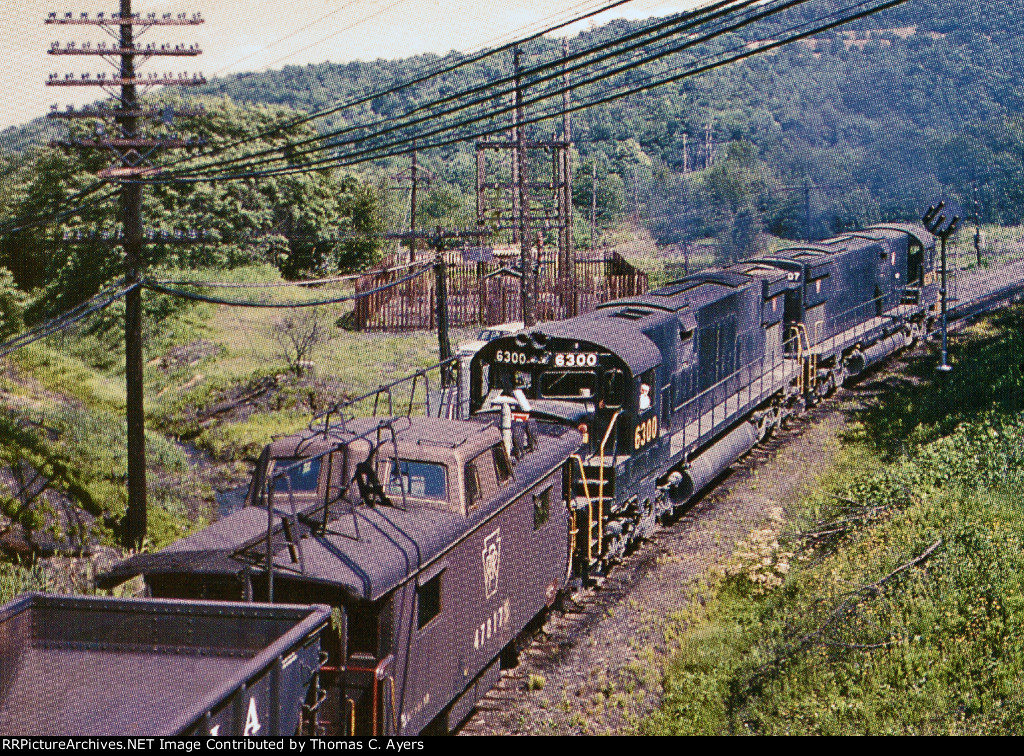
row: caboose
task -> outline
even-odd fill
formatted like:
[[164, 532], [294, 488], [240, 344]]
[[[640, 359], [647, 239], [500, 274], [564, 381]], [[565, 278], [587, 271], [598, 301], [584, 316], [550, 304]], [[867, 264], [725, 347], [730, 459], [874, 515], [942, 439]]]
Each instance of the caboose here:
[[357, 419], [325, 431], [313, 430], [274, 441], [262, 454], [244, 509], [157, 553], [132, 557], [102, 577], [106, 587], [142, 574], [152, 596], [328, 605], [334, 607], [333, 629], [324, 633], [325, 664], [320, 669], [321, 698], [313, 704], [321, 731], [331, 734], [415, 734], [432, 724], [443, 731], [457, 725], [498, 678], [500, 654], [536, 614], [553, 601], [566, 580], [571, 557], [569, 513], [563, 504], [565, 460], [579, 450], [581, 438], [576, 430], [549, 428], [546, 435], [520, 424], [510, 444], [493, 423], [415, 418]]

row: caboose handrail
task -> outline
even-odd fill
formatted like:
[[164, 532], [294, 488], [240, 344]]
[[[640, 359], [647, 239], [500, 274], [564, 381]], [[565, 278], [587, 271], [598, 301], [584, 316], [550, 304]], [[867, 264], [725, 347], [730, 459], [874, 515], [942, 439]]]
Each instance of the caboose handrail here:
[[[341, 424], [345, 423], [344, 410], [369, 399], [375, 399], [374, 416], [376, 416], [377, 403], [382, 394], [388, 394], [389, 408], [393, 411], [393, 398], [390, 391], [403, 384], [412, 382], [413, 386], [409, 396], [408, 415], [412, 414], [416, 388], [420, 378], [426, 379], [429, 373], [435, 371], [441, 371], [442, 375], [451, 374], [452, 368], [456, 368], [454, 379], [458, 380], [457, 376], [459, 357], [452, 357], [406, 376], [379, 387], [359, 396], [336, 403], [324, 411], [314, 415], [308, 426], [310, 430], [328, 432], [332, 428], [331, 415], [337, 415], [341, 420]], [[427, 413], [429, 416], [429, 384], [427, 384]], [[315, 427], [319, 421], [323, 421], [323, 426]], [[442, 379], [443, 384], [448, 382]]]

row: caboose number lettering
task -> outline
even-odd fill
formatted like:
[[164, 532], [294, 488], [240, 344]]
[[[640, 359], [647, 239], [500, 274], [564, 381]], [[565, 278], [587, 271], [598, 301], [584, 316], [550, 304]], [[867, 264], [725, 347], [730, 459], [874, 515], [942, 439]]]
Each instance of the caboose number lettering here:
[[637, 425], [634, 438], [634, 449], [639, 449], [651, 442], [657, 437], [658, 431], [658, 417], [655, 415]]
[[478, 650], [486, 644], [489, 640], [508, 626], [511, 618], [511, 609], [510, 602], [507, 598], [503, 605], [499, 607], [484, 621], [475, 629], [474, 638], [474, 649]]

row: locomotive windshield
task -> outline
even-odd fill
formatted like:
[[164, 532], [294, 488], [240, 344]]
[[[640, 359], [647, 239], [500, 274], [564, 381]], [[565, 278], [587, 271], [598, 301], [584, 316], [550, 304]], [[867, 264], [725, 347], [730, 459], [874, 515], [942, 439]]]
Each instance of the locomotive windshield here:
[[447, 500], [447, 472], [444, 465], [436, 463], [402, 460], [392, 462], [387, 491], [389, 495], [401, 496], [403, 494], [419, 498]]
[[589, 398], [595, 395], [597, 380], [596, 374], [592, 372], [551, 371], [542, 374], [540, 388], [542, 397], [556, 399], [570, 399]]

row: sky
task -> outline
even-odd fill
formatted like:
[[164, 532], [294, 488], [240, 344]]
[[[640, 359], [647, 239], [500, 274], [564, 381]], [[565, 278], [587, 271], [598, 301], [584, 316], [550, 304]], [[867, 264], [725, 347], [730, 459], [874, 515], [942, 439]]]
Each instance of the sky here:
[[[201, 72], [207, 76], [273, 69], [295, 64], [400, 58], [428, 52], [468, 51], [502, 43], [610, 3], [606, 0], [334, 0], [135, 0], [134, 12], [202, 13], [206, 23], [199, 27], [154, 27], [142, 41], [200, 44], [205, 53], [197, 58], [171, 59], [150, 62], [143, 72]], [[82, 104], [98, 99], [99, 90], [90, 88], [58, 89], [44, 86], [50, 73], [97, 73], [111, 70], [100, 58], [57, 57], [46, 54], [51, 42], [99, 42], [109, 38], [98, 27], [68, 27], [43, 25], [48, 13], [114, 12], [119, 8], [116, 0], [0, 0], [0, 41], [13, 62], [5, 92], [0, 97], [0, 129], [44, 115], [52, 105]], [[572, 33], [617, 18], [642, 18], [673, 13], [698, 5], [698, 0], [635, 0], [559, 33]]]

